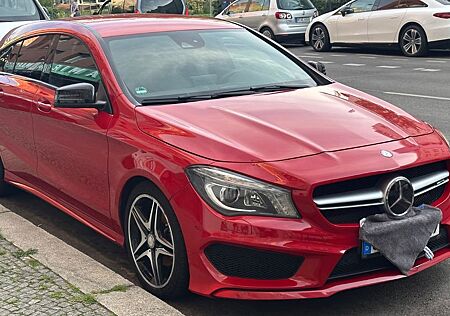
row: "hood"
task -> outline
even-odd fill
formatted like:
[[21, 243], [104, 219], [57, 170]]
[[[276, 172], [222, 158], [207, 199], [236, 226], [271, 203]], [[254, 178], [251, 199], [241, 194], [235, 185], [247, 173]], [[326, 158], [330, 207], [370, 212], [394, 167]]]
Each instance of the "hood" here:
[[388, 103], [353, 89], [336, 83], [325, 86], [281, 92], [250, 95], [172, 105], [136, 107], [136, 115], [139, 128], [145, 133], [167, 143], [192, 153], [212, 160], [230, 162], [254, 162], [283, 160], [326, 152], [342, 150], [402, 139], [411, 136], [416, 136], [434, 132], [430, 126]]

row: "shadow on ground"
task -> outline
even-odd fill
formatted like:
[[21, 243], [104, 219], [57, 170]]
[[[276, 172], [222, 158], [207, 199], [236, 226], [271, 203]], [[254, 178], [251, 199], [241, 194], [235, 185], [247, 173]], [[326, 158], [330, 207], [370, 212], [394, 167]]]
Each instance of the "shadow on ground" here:
[[[256, 302], [229, 300], [210, 299], [191, 294], [180, 300], [169, 303], [187, 315], [201, 316], [206, 315], [243, 315], [248, 316], [259, 315], [353, 315], [368, 314], [411, 315], [415, 314], [428, 315], [446, 315], [450, 306], [450, 262], [448, 261], [410, 278], [375, 286], [352, 290], [338, 294], [330, 298], [325, 299], [290, 301], [270, 301]], [[19, 191], [14, 195], [8, 198], [0, 199], [0, 203], [14, 212], [30, 221], [118, 273], [136, 284], [137, 279], [123, 249], [45, 202], [27, 193]]]

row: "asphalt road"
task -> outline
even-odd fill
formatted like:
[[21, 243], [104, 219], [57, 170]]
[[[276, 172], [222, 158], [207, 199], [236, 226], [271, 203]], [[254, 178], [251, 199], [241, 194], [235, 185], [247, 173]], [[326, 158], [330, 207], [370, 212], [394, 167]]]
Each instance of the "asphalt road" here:
[[[329, 76], [340, 82], [377, 96], [398, 106], [441, 129], [450, 139], [450, 91], [449, 86], [450, 72], [450, 52], [434, 52], [426, 58], [406, 58], [397, 53], [376, 50], [336, 49], [329, 53], [315, 53], [310, 47], [291, 47], [290, 49], [304, 60], [312, 60], [324, 62]], [[344, 292], [327, 299], [288, 301], [274, 301], [254, 302], [210, 299], [191, 294], [178, 302], [168, 302], [187, 315], [247, 315], [360, 315], [447, 315], [450, 308], [450, 259], [441, 264], [409, 278], [374, 286]], [[137, 282], [133, 270], [121, 248], [39, 199], [23, 192], [6, 199], [0, 199], [0, 203], [100, 262], [132, 281]]]

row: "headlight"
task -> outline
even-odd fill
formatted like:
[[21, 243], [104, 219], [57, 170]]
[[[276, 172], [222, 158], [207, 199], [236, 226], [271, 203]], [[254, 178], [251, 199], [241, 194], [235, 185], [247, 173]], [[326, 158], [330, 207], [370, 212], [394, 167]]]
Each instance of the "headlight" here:
[[300, 218], [300, 217], [292, 201], [290, 191], [282, 188], [229, 171], [212, 167], [200, 166], [195, 166], [187, 169], [186, 172], [195, 189], [204, 200], [214, 209], [224, 215], [259, 215]]

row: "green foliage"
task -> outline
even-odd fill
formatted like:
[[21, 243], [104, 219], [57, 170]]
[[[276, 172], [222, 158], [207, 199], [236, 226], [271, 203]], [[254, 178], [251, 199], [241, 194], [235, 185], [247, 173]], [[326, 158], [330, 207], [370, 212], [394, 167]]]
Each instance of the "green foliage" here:
[[40, 0], [41, 5], [47, 9], [50, 15], [50, 18], [53, 19], [57, 19], [62, 18], [69, 17], [70, 13], [66, 10], [57, 6], [54, 5], [54, 0]]
[[319, 14], [323, 14], [336, 9], [349, 1], [350, 0], [311, 0], [311, 1], [319, 11]]

